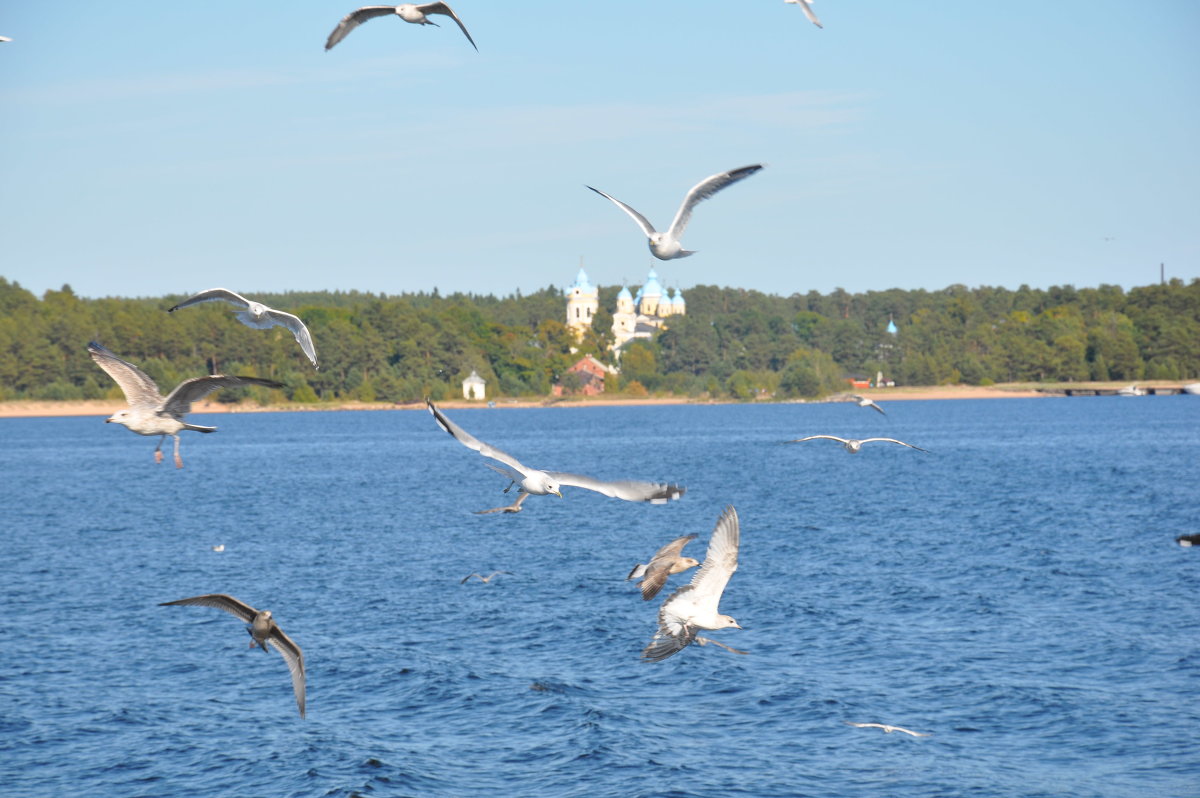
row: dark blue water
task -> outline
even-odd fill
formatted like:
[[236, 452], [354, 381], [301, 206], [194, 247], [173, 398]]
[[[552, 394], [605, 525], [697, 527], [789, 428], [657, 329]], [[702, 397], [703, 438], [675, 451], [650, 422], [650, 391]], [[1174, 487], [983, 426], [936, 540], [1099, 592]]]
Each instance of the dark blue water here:
[[[1192, 397], [890, 402], [888, 418], [850, 404], [448, 411], [463, 427], [534, 465], [611, 477], [679, 480], [690, 489], [681, 502], [649, 507], [569, 489], [565, 498], [531, 497], [520, 515], [472, 515], [506, 501], [503, 479], [435, 426], [427, 412], [280, 413], [196, 417], [221, 428], [215, 435], [184, 435], [184, 470], [152, 463], [153, 442], [95, 419], [0, 419], [0, 525], [5, 543], [0, 573], [0, 794], [17, 796], [461, 796], [480, 790], [503, 796], [1086, 796], [1192, 796], [1200, 794], [1200, 549], [1180, 549], [1173, 537], [1200, 531], [1200, 401]], [[624, 574], [666, 540], [689, 531], [701, 535], [688, 552], [700, 558], [720, 509], [734, 503], [742, 521], [741, 563], [721, 603], [746, 628], [711, 635], [750, 654], [693, 646], [659, 665], [637, 659], [654, 630], [658, 602], [643, 602]], [[274, 615], [307, 655], [308, 719], [298, 719], [283, 659], [252, 651], [237, 619], [212, 609], [155, 605], [209, 591], [230, 593]], [[814, 433], [899, 436], [933, 453], [877, 444], [852, 457], [831, 441], [782, 446], [786, 439]], [[848, 727], [846, 720], [886, 722], [930, 733], [925, 739]], [[495, 568], [514, 572], [485, 585], [461, 577]]]

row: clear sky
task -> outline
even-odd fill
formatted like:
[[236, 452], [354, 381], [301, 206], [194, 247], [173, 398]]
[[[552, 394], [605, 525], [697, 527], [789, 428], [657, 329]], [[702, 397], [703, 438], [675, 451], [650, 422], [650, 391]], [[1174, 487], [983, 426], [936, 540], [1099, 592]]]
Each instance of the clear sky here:
[[[594, 283], [641, 283], [652, 264], [668, 286], [727, 285], [776, 293], [992, 285], [1144, 285], [1165, 273], [1188, 280], [1200, 276], [1200, 6], [1193, 0], [1054, 0], [1021, 4], [951, 0], [818, 0], [822, 31], [781, 0], [453, 1], [480, 50], [476, 52], [448, 18], [423, 29], [391, 17], [369, 21], [328, 53], [324, 38], [356, 3], [333, 0], [179, 2], [64, 0], [0, 5], [0, 91], [0, 274], [38, 293], [68, 283], [83, 296], [146, 296], [223, 286], [246, 293], [297, 290], [525, 292], [572, 283], [581, 257]], [[698, 255], [669, 262], [654, 261], [635, 223], [584, 184], [621, 198], [664, 229], [687, 189], [707, 175], [754, 162], [768, 167], [699, 206], [682, 241]]]

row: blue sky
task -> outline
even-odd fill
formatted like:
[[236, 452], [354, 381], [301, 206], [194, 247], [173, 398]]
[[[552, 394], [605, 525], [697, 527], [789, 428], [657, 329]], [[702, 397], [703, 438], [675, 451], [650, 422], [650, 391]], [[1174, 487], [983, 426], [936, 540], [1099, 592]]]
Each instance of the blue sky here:
[[[1016, 5], [955, 0], [818, 0], [822, 31], [781, 0], [452, 3], [480, 48], [478, 54], [447, 18], [439, 29], [384, 18], [365, 23], [329, 53], [324, 38], [355, 4], [332, 0], [7, 3], [0, 12], [0, 84], [0, 274], [38, 293], [68, 283], [83, 296], [152, 296], [222, 286], [246, 293], [294, 290], [525, 292], [572, 283], [581, 257], [594, 283], [640, 283], [652, 265], [669, 286], [728, 285], [776, 293], [992, 285], [1143, 285], [1158, 280], [1158, 268], [1189, 281], [1200, 274], [1200, 2], [1181, 0], [1137, 4], [1070, 0]], [[621, 198], [665, 228], [687, 189], [710, 174], [754, 162], [768, 167], [698, 207], [683, 241], [697, 256], [655, 262], [634, 222], [584, 184]]]

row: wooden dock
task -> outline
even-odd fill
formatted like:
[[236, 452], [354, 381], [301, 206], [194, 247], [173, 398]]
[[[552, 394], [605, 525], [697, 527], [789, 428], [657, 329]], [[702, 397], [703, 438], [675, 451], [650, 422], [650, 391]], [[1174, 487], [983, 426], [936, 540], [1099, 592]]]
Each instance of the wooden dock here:
[[1175, 386], [1138, 386], [1142, 394], [1121, 394], [1122, 389], [1108, 388], [1091, 388], [1087, 387], [1073, 388], [1053, 388], [1037, 389], [1041, 393], [1053, 396], [1140, 396], [1178, 395], [1186, 392], [1181, 387]]

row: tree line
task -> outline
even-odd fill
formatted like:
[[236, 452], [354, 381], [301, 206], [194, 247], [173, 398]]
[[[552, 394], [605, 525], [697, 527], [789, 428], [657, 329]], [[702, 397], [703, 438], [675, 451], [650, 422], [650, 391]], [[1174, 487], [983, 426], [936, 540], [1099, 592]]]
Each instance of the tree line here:
[[[953, 285], [944, 289], [792, 294], [786, 297], [727, 287], [695, 286], [687, 292], [687, 315], [674, 317], [654, 338], [628, 344], [619, 358], [620, 375], [607, 380], [608, 390], [749, 399], [757, 396], [812, 397], [843, 389], [846, 374], [883, 375], [901, 385], [1043, 381], [1194, 379], [1200, 376], [1200, 279], [1175, 281], [1125, 290], [1117, 286], [1007, 289]], [[262, 402], [347, 400], [404, 402], [461, 395], [461, 380], [474, 369], [487, 381], [488, 396], [544, 396], [557, 381], [573, 388], [567, 369], [586, 353], [613, 365], [611, 326], [618, 286], [600, 288], [600, 311], [580, 341], [565, 325], [565, 294], [553, 285], [527, 296], [420, 293], [315, 292], [254, 295], [258, 300], [300, 316], [311, 329], [322, 368], [314, 371], [286, 329], [252, 330], [234, 319], [229, 306], [214, 302], [167, 314], [166, 310], [185, 297], [81, 299], [67, 285], [39, 297], [0, 276], [0, 399], [78, 399], [120, 397], [114, 383], [87, 357], [86, 342], [96, 340], [149, 373], [166, 393], [184, 378], [214, 372], [265, 377], [285, 384], [282, 390], [223, 391], [219, 398], [232, 402], [249, 395]]]

